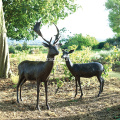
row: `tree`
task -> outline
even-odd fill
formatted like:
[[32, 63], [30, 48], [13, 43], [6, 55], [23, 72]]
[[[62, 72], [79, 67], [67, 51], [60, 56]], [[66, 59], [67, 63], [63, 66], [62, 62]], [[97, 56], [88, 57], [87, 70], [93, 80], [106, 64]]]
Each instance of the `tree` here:
[[27, 42], [25, 40], [23, 43], [22, 50], [27, 50], [28, 49]]
[[98, 42], [95, 38], [88, 35], [84, 36], [80, 33], [81, 34], [76, 34], [72, 37], [68, 37], [70, 38], [63, 40], [65, 39], [61, 40], [61, 41], [65, 43], [63, 46], [63, 48], [68, 48], [68, 46], [77, 45], [78, 46], [77, 49], [81, 49], [83, 47], [81, 46], [89, 47], [89, 46], [93, 47], [93, 46], [98, 44]]
[[3, 11], [2, 0], [0, 0], [0, 78], [7, 78], [10, 73], [10, 66], [9, 57], [8, 46], [6, 38], [6, 31], [7, 33], [5, 26], [4, 14]]
[[109, 26], [112, 28], [113, 32], [117, 33], [117, 36], [120, 36], [120, 0], [107, 0], [107, 2], [105, 4], [106, 7], [109, 11], [109, 17], [108, 15], [109, 19], [109, 23], [110, 22]]
[[[30, 40], [34, 38], [34, 40], [37, 36], [33, 30], [33, 25], [35, 25], [35, 22], [39, 20], [40, 19], [42, 19], [42, 23], [45, 24], [54, 22], [56, 24], [59, 19], [63, 19], [66, 17], [70, 14], [76, 11], [78, 5], [74, 4], [74, 0], [0, 0], [0, 54], [0, 78], [3, 77], [7, 78], [9, 73], [11, 73], [10, 70], [9, 54], [8, 50], [8, 46], [6, 38], [6, 33], [8, 38], [13, 39], [19, 40], [22, 39]], [[5, 16], [5, 21], [4, 19]], [[2, 3], [3, 1], [3, 5]], [[3, 12], [4, 10], [4, 14]], [[6, 29], [5, 27], [6, 25]], [[7, 32], [6, 30], [7, 28]]]
[[33, 26], [37, 20], [42, 19], [42, 22], [43, 24], [52, 23], [54, 22], [55, 24], [59, 19], [63, 19], [66, 17], [70, 14], [76, 11], [78, 5], [74, 4], [74, 0], [3, 0], [3, 6], [5, 14], [6, 25], [7, 31], [7, 36], [11, 39], [17, 39], [15, 40], [25, 39], [30, 40], [37, 37], [37, 36], [33, 30]]

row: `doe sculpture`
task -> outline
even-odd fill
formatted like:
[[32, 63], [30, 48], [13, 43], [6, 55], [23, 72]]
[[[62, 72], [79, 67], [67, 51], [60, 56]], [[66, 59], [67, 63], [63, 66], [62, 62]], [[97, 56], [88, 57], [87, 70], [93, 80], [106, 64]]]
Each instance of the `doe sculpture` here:
[[68, 52], [64, 50], [62, 50], [63, 54], [61, 57], [61, 58], [65, 59], [66, 63], [67, 66], [69, 70], [75, 78], [76, 85], [76, 89], [75, 98], [77, 94], [77, 81], [78, 83], [80, 88], [81, 94], [80, 98], [82, 98], [83, 94], [81, 86], [80, 77], [90, 78], [91, 77], [95, 76], [97, 77], [100, 84], [100, 88], [98, 96], [98, 98], [103, 90], [104, 82], [104, 80], [101, 76], [101, 75], [104, 70], [104, 69], [103, 65], [97, 62], [94, 62], [81, 64], [77, 63], [79, 64], [74, 64], [70, 61], [69, 54], [73, 52], [75, 50], [71, 50]]
[[49, 51], [48, 50], [47, 60], [45, 62], [41, 61], [30, 61], [26, 60], [20, 63], [18, 66], [19, 80], [17, 86], [17, 101], [19, 104], [18, 90], [20, 85], [20, 98], [22, 102], [21, 95], [21, 88], [24, 83], [28, 80], [31, 81], [35, 80], [37, 83], [37, 100], [36, 109], [40, 110], [38, 103], [39, 105], [39, 87], [41, 82], [44, 82], [45, 87], [46, 99], [46, 105], [48, 110], [49, 108], [47, 97], [47, 87], [48, 77], [51, 72], [52, 69], [54, 64], [54, 57], [59, 54], [59, 52], [56, 47], [55, 45], [58, 41], [60, 37], [59, 36], [59, 31], [58, 27], [54, 24], [57, 30], [57, 34], [55, 36], [55, 40], [52, 45], [51, 43], [52, 39], [52, 36], [50, 40], [51, 41], [47, 41], [44, 37], [43, 39], [43, 36], [40, 30], [40, 26], [41, 22], [37, 22], [35, 26], [34, 25], [34, 30], [38, 35], [42, 37], [42, 39], [47, 43], [43, 43], [43, 46], [47, 47]]

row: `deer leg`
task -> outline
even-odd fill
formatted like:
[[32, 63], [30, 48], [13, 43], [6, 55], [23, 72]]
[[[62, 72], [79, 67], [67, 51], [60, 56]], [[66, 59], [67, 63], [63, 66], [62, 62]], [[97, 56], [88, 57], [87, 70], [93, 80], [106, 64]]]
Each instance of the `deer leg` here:
[[24, 78], [19, 76], [19, 80], [17, 84], [17, 102], [19, 103], [18, 90], [20, 85], [23, 80], [23, 79]]
[[101, 92], [103, 92], [104, 82], [104, 80], [101, 76], [102, 87], [101, 88]]
[[75, 98], [77, 94], [77, 78], [75, 78], [76, 89]]
[[25, 77], [24, 80], [21, 82], [20, 87], [20, 99], [22, 102], [21, 93], [21, 88], [22, 86], [26, 81]]
[[44, 82], [45, 88], [46, 100], [46, 104], [48, 111], [50, 109], [48, 104], [47, 93], [47, 81]]
[[58, 87], [55, 92], [56, 95], [59, 89], [59, 87]]
[[82, 98], [83, 94], [81, 86], [80, 78], [78, 78], [78, 82], [80, 89], [81, 93], [80, 100]]
[[39, 88], [40, 84], [40, 80], [37, 80], [37, 100], [36, 109], [40, 111], [39, 104], [39, 93], [40, 89]]
[[[99, 90], [98, 98], [103, 90], [102, 90], [103, 87], [102, 87], [103, 85], [102, 85], [102, 79], [101, 76], [97, 76], [98, 80], [100, 84], [100, 89]], [[104, 83], [103, 84], [104, 84]]]

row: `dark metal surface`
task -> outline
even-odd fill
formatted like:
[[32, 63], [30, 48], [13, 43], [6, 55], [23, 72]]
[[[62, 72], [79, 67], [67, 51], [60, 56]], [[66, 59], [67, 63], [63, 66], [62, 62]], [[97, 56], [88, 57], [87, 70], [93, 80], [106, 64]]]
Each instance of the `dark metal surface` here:
[[[55, 45], [58, 41], [58, 37], [56, 37], [56, 38], [53, 45], [51, 43], [52, 38], [50, 41], [50, 42], [44, 38], [43, 37], [43, 36], [40, 30], [40, 26], [41, 22], [37, 22], [35, 26], [34, 25], [34, 30], [37, 34], [43, 38], [43, 40], [47, 42], [48, 43], [43, 43], [43, 45], [49, 49], [47, 57], [47, 60], [45, 62], [41, 61], [29, 61], [27, 60], [22, 62], [18, 65], [19, 79], [17, 86], [17, 101], [19, 104], [18, 90], [20, 86], [20, 98], [22, 101], [21, 96], [21, 88], [22, 86], [27, 80], [32, 81], [34, 80], [37, 81], [37, 103], [36, 108], [40, 110], [39, 105], [38, 106], [39, 102], [39, 90], [40, 92], [39, 87], [41, 82], [44, 82], [45, 87], [46, 99], [46, 105], [48, 110], [49, 108], [49, 106], [47, 100], [48, 102], [47, 97], [47, 87], [48, 77], [53, 67], [54, 63], [54, 57], [59, 54], [59, 52], [56, 47]], [[59, 36], [59, 31], [56, 25], [57, 31], [57, 36]]]
[[80, 78], [81, 77], [89, 78], [95, 76], [97, 77], [100, 84], [100, 88], [98, 96], [99, 98], [99, 96], [103, 90], [104, 82], [104, 80], [101, 76], [101, 75], [104, 70], [104, 68], [102, 64], [97, 62], [85, 63], [81, 64], [77, 63], [79, 64], [74, 64], [70, 61], [69, 56], [69, 54], [73, 52], [75, 50], [71, 50], [68, 52], [64, 50], [61, 51], [63, 51], [63, 55], [61, 56], [64, 60], [65, 59], [66, 64], [69, 70], [75, 78], [76, 84], [76, 91], [75, 98], [77, 94], [77, 81], [78, 83], [80, 88], [81, 94], [80, 98], [82, 98], [83, 94], [81, 87]]

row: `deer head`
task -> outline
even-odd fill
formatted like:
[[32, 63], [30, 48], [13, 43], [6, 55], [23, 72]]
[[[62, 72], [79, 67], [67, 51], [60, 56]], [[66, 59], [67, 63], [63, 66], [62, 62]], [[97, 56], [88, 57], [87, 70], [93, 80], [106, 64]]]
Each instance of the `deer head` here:
[[64, 50], [62, 50], [63, 53], [64, 54], [60, 57], [64, 59], [68, 59], [69, 58], [69, 54], [74, 52], [74, 50], [70, 50], [69, 52]]
[[[59, 54], [59, 51], [57, 49], [55, 45], [56, 45], [56, 43], [59, 41], [60, 38], [60, 36], [59, 36], [59, 30], [58, 27], [54, 24], [57, 30], [57, 34], [55, 35], [55, 40], [54, 40], [53, 44], [51, 44], [51, 41], [52, 41], [52, 37], [51, 37], [50, 41], [46, 40], [43, 36], [40, 30], [40, 25], [41, 25], [41, 22], [36, 22], [35, 26], [34, 26], [34, 30], [39, 36], [41, 36], [43, 40], [46, 41], [43, 43], [43, 46], [47, 47], [49, 49], [49, 52], [48, 53], [50, 56], [54, 56]], [[46, 42], [46, 43], [45, 43]]]

